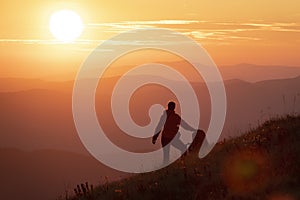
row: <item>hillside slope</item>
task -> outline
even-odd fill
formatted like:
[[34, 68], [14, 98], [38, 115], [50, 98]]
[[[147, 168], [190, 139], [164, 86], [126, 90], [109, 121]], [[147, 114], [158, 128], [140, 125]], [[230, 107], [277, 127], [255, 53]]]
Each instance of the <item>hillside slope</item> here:
[[300, 169], [300, 116], [289, 116], [282, 118], [268, 121], [256, 129], [251, 130], [241, 137], [217, 144], [213, 151], [206, 157], [201, 160], [197, 158], [197, 152], [193, 152], [183, 159], [176, 162], [170, 166], [164, 169], [150, 173], [137, 175], [127, 179], [117, 182], [104, 184], [97, 187], [91, 191], [91, 187], [85, 196], [82, 192], [71, 199], [159, 199], [214, 199], [218, 200], [223, 199], [262, 199], [271, 200], [284, 199], [293, 200], [300, 199], [300, 177], [299, 173]]

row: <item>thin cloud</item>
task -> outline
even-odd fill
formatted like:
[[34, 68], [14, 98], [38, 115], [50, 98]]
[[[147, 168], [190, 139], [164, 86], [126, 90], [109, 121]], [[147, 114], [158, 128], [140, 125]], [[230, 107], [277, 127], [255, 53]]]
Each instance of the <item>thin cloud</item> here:
[[[263, 34], [255, 34], [258, 32], [265, 32], [300, 33], [300, 24], [292, 22], [287, 23], [281, 22], [250, 21], [246, 23], [228, 22], [209, 21], [191, 20], [151, 20], [149, 21], [127, 21], [112, 23], [91, 23], [86, 25], [87, 29], [93, 29], [112, 34], [117, 34], [126, 31], [142, 28], [168, 28], [177, 31], [201, 41], [201, 43], [208, 42], [218, 41], [218, 42], [222, 41], [227, 44], [233, 41], [257, 41], [265, 39]], [[0, 39], [0, 43], [9, 43], [32, 44], [45, 44], [49, 45], [66, 44], [55, 40], [23, 39], [3, 38], [5, 39]], [[93, 45], [101, 43], [103, 40], [99, 38], [90, 40], [84, 39], [74, 41], [72, 44], [85, 45]]]
[[[194, 24], [202, 22], [206, 22], [207, 21], [189, 20], [154, 20], [156, 21], [151, 20], [153, 21], [126, 21], [115, 23], [91, 23], [88, 25], [95, 26], [109, 26], [113, 27], [134, 26], [143, 26], [143, 27], [148, 25], [179, 25], [190, 24]], [[154, 26], [150, 26], [152, 27]]]
[[66, 45], [66, 44], [73, 45], [71, 44], [88, 45], [93, 45], [93, 44], [102, 42], [105, 40], [77, 40], [73, 42], [69, 43], [65, 43], [57, 40], [52, 40], [34, 39], [0, 39], [0, 43], [13, 43], [26, 44], [30, 44], [53, 45], [61, 44]]
[[30, 39], [0, 39], [0, 43], [13, 43], [28, 44], [52, 44], [55, 42], [51, 40], [46, 40]]
[[192, 24], [199, 23], [202, 21], [194, 20], [158, 20], [156, 21], [132, 21], [126, 22], [124, 23], [135, 24], [141, 24], [145, 25], [147, 24], [152, 25], [150, 24], [155, 25], [159, 25], [157, 24], [164, 25], [175, 25]]
[[[300, 32], [299, 24], [295, 23], [268, 23], [260, 21], [255, 21], [246, 23], [226, 22], [205, 21], [191, 20], [159, 20], [155, 21], [127, 21], [116, 23], [89, 24], [89, 26], [94, 28], [99, 27], [107, 27], [103, 31], [117, 33], [124, 31], [132, 30], [138, 28], [170, 28], [180, 32], [186, 35], [192, 36], [193, 38], [198, 39], [202, 41], [209, 40], [215, 40], [219, 41], [230, 40], [243, 40], [256, 41], [261, 40], [264, 38], [256, 37], [251, 37], [252, 33], [250, 33], [256, 31], [273, 32]], [[249, 33], [247, 36], [244, 35]], [[243, 32], [243, 36], [241, 35]]]

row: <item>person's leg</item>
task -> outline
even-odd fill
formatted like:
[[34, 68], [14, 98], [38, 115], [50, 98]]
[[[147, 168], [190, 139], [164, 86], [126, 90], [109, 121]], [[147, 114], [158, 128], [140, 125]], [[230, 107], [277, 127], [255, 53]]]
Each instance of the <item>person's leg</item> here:
[[187, 149], [187, 145], [184, 144], [180, 139], [180, 133], [178, 133], [176, 137], [174, 139], [171, 144], [176, 148], [182, 152], [183, 155], [185, 153]]
[[166, 164], [169, 162], [170, 147], [170, 145], [165, 145], [167, 146], [163, 147], [163, 163]]
[[170, 146], [171, 145], [168, 145], [170, 141], [166, 138], [162, 137], [161, 140], [163, 151], [163, 163], [165, 164], [169, 162]]

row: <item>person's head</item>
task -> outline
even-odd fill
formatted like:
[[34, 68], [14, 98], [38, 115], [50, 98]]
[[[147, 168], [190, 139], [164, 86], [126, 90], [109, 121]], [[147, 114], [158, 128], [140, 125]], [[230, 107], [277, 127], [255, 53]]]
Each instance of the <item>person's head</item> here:
[[176, 105], [175, 102], [171, 101], [168, 103], [168, 110], [174, 110]]

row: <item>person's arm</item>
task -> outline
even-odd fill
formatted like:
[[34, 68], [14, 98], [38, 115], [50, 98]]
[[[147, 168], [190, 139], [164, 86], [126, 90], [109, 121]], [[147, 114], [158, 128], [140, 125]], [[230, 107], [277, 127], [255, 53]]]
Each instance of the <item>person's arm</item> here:
[[194, 131], [192, 132], [199, 130], [192, 127], [186, 122], [182, 119], [181, 120], [181, 126], [185, 129], [189, 131]]
[[161, 131], [160, 131], [155, 134], [154, 135], [152, 138], [152, 143], [155, 144], [158, 137]]
[[161, 115], [160, 120], [155, 130], [154, 134], [152, 138], [152, 143], [155, 144], [158, 137], [166, 121], [167, 116], [166, 112], [163, 112], [162, 117]]

